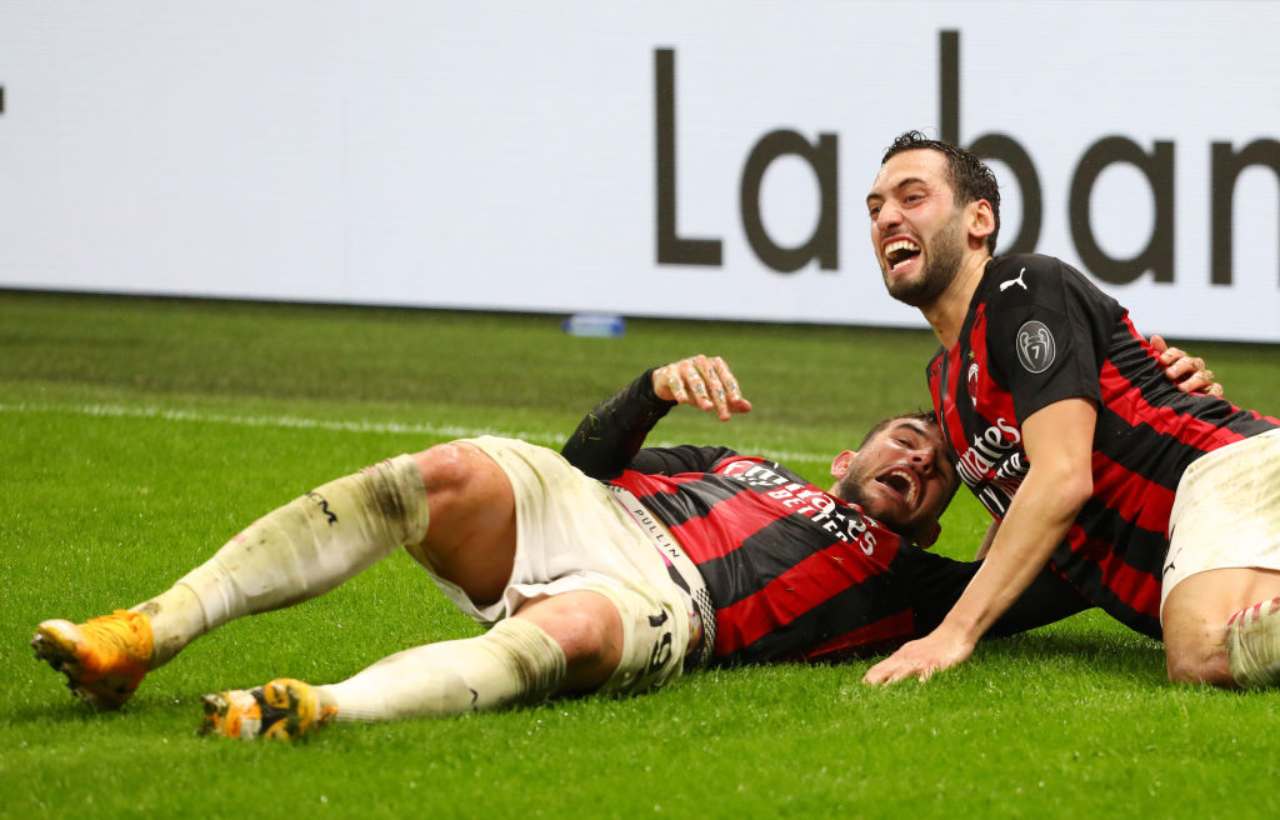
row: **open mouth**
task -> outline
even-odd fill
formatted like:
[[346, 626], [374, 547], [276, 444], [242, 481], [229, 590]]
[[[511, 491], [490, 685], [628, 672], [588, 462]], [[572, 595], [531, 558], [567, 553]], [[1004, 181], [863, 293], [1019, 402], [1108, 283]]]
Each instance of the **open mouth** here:
[[905, 239], [900, 239], [888, 243], [884, 249], [884, 255], [891, 271], [895, 269], [921, 254], [921, 248], [911, 240]]
[[896, 468], [877, 477], [876, 481], [889, 489], [895, 494], [900, 497], [909, 510], [914, 510], [917, 506], [920, 496], [921, 489], [918, 477], [911, 471], [904, 468]]

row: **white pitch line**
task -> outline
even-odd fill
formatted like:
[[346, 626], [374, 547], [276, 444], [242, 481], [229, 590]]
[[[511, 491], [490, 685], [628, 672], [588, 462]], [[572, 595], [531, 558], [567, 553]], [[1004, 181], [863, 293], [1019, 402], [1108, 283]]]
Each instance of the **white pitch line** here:
[[[557, 448], [565, 442], [564, 436], [530, 431], [509, 431], [491, 427], [471, 427], [417, 423], [325, 420], [285, 415], [275, 416], [245, 416], [172, 409], [152, 406], [134, 407], [110, 404], [20, 404], [0, 404], [0, 413], [33, 414], [67, 414], [100, 417], [150, 419], [178, 422], [190, 422], [279, 429], [303, 429], [355, 433], [422, 435], [449, 439], [493, 435], [505, 436]], [[738, 452], [766, 455], [783, 462], [828, 463], [832, 455], [783, 451], [767, 447], [742, 446]], [[649, 441], [649, 446], [670, 447], [689, 442]]]

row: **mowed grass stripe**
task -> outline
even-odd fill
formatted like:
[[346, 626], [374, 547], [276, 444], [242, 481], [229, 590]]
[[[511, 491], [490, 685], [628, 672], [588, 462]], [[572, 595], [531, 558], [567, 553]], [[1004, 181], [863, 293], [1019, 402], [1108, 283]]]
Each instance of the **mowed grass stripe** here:
[[[0, 404], [0, 413], [66, 414], [122, 418], [157, 419], [165, 421], [288, 429], [320, 430], [329, 432], [418, 435], [442, 439], [467, 438], [488, 435], [511, 437], [557, 449], [565, 442], [566, 434], [467, 426], [358, 420], [340, 421], [292, 416], [242, 416], [146, 406], [131, 407], [115, 404], [64, 405], [19, 403], [15, 404]], [[743, 446], [743, 452], [766, 455], [784, 462], [829, 463], [833, 455], [788, 451], [764, 445], [757, 448]], [[655, 436], [645, 446], [672, 447], [686, 442], [665, 441]]]

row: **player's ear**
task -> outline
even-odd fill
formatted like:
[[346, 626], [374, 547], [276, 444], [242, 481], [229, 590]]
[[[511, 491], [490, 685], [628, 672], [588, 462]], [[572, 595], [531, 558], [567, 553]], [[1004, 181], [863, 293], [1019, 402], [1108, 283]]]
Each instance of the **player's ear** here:
[[927, 523], [922, 524], [917, 527], [915, 540], [918, 546], [926, 549], [932, 547], [937, 541], [940, 536], [941, 530], [940, 524], [936, 519]]
[[846, 475], [853, 460], [857, 456], [857, 451], [848, 450], [844, 450], [835, 457], [831, 465], [831, 475], [837, 479], [841, 479]]
[[985, 245], [987, 238], [995, 229], [995, 218], [993, 209], [989, 201], [985, 199], [979, 199], [966, 205], [967, 228], [968, 236], [974, 245]]

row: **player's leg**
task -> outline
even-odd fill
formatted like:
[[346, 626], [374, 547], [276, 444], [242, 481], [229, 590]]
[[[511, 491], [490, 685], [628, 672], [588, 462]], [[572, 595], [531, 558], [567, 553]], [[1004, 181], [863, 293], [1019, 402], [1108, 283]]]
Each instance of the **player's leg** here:
[[1273, 685], [1280, 684], [1280, 571], [1247, 568], [1224, 568], [1197, 573], [1181, 581], [1169, 594], [1165, 602], [1163, 616], [1164, 636], [1169, 680], [1179, 683], [1206, 683], [1224, 687]]
[[1170, 680], [1177, 682], [1203, 682], [1223, 686], [1280, 685], [1280, 585], [1280, 431], [1274, 431], [1233, 443], [1195, 461], [1180, 481], [1171, 518], [1171, 542], [1163, 584], [1162, 619]]
[[[130, 696], [146, 672], [168, 661], [193, 639], [236, 617], [271, 610], [319, 595], [362, 570], [401, 545], [442, 544], [437, 558], [447, 566], [458, 563], [452, 552], [476, 544], [480, 561], [464, 565], [459, 580], [484, 590], [510, 569], [515, 540], [510, 488], [500, 470], [484, 456], [465, 447], [443, 445], [414, 456], [402, 456], [329, 483], [262, 517], [164, 593], [132, 608], [79, 625], [57, 619], [41, 624], [33, 641], [38, 655], [68, 676], [70, 687], [85, 700], [105, 708], [118, 707]], [[420, 559], [433, 556], [433, 550], [418, 545], [415, 554]], [[424, 541], [431, 519], [433, 538]], [[434, 535], [454, 530], [453, 536]]]
[[206, 697], [204, 732], [239, 738], [293, 739], [333, 720], [382, 721], [415, 717], [439, 717], [540, 701], [553, 695], [601, 690], [632, 693], [660, 686], [677, 673], [683, 660], [683, 639], [676, 628], [675, 612], [664, 608], [656, 596], [612, 584], [573, 590], [527, 602], [514, 617], [501, 621], [484, 636], [430, 644], [391, 655], [342, 683], [315, 687], [295, 680], [277, 680], [255, 690], [226, 692]]
[[[427, 538], [410, 549], [464, 613], [496, 625], [485, 636], [418, 647], [389, 657], [339, 684], [323, 687], [282, 680], [249, 692], [225, 692], [207, 699], [206, 725], [218, 734], [293, 736], [316, 722], [311, 715], [357, 720], [382, 720], [419, 715], [441, 715], [531, 701], [569, 691], [639, 691], [660, 684], [680, 671], [689, 638], [687, 603], [676, 589], [655, 546], [602, 485], [581, 474], [552, 451], [511, 440], [485, 438], [420, 457], [433, 523]], [[442, 528], [445, 516], [457, 524]]]

